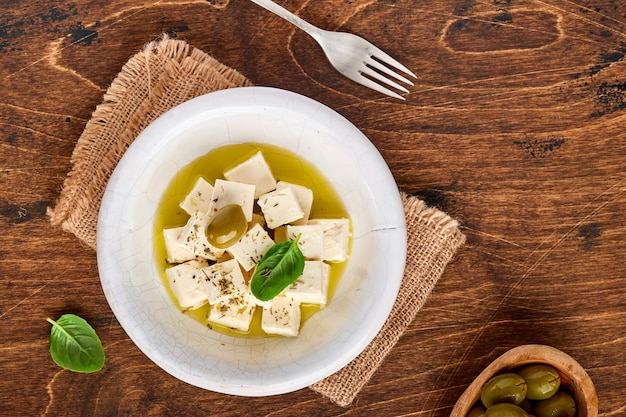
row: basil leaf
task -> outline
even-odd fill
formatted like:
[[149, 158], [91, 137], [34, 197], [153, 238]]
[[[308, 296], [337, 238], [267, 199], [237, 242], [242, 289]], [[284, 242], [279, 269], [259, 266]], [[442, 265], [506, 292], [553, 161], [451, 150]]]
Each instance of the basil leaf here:
[[295, 241], [288, 240], [276, 244], [267, 251], [257, 266], [254, 274], [250, 282], [250, 289], [253, 295], [258, 299], [262, 301], [269, 301], [280, 293], [302, 275], [304, 268], [304, 257], [297, 243], [301, 236], [299, 233]]
[[48, 317], [47, 321], [52, 324], [50, 336], [50, 352], [52, 357], [56, 364], [63, 368], [76, 372], [81, 372], [86, 373], [99, 371], [103, 368], [105, 360], [105, 354], [101, 341], [92, 327], [82, 318], [73, 314], [64, 314], [56, 322]]

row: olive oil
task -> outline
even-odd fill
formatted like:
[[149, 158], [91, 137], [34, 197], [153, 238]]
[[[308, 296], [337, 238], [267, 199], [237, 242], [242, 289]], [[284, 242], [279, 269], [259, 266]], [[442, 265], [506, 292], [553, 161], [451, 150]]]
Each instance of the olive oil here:
[[[304, 186], [313, 191], [313, 202], [310, 218], [348, 218], [348, 214], [339, 196], [332, 185], [314, 165], [292, 152], [276, 146], [256, 143], [246, 143], [220, 147], [198, 158], [180, 170], [167, 187], [158, 205], [154, 225], [155, 259], [162, 283], [167, 289], [171, 299], [177, 306], [182, 311], [169, 287], [165, 269], [170, 266], [166, 260], [166, 251], [162, 230], [185, 225], [189, 216], [179, 205], [191, 190], [197, 179], [201, 177], [213, 184], [217, 178], [223, 178], [223, 173], [243, 162], [261, 150], [277, 181], [284, 181]], [[235, 336], [250, 337], [269, 337], [261, 328], [261, 308], [257, 306], [250, 327], [250, 331], [246, 333], [208, 322], [207, 318], [211, 307], [208, 304], [198, 309], [184, 311], [187, 315], [217, 331]], [[343, 272], [346, 262], [330, 263], [328, 302], [331, 302], [333, 293]], [[303, 322], [319, 310], [320, 306], [303, 304], [301, 308]]]

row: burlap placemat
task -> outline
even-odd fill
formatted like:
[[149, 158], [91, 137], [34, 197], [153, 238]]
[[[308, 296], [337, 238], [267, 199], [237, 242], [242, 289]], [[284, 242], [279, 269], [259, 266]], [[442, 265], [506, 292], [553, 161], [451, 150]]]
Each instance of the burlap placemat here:
[[[52, 224], [60, 226], [95, 250], [97, 220], [100, 203], [109, 177], [128, 146], [147, 125], [170, 108], [199, 95], [226, 88], [252, 85], [244, 76], [183, 41], [164, 37], [159, 40], [149, 43], [126, 63], [107, 91], [102, 102], [96, 109], [77, 143], [72, 156], [73, 168], [66, 179], [60, 196], [54, 208], [48, 209]], [[399, 294], [390, 316], [379, 333], [371, 343], [355, 360], [333, 375], [310, 387], [341, 406], [348, 406], [367, 383], [423, 305], [445, 268], [465, 239], [456, 221], [437, 209], [431, 208], [418, 198], [402, 193], [408, 229], [408, 252], [405, 273]]]

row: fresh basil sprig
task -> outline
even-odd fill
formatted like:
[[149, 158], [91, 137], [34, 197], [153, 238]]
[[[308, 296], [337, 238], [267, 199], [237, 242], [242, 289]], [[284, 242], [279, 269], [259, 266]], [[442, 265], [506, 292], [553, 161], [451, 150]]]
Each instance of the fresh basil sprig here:
[[304, 257], [298, 245], [301, 234], [299, 234], [294, 241], [289, 240], [278, 243], [271, 247], [265, 254], [257, 266], [254, 274], [250, 282], [250, 289], [253, 295], [258, 299], [262, 301], [269, 301], [280, 293], [302, 275], [304, 268]]
[[47, 318], [47, 321], [52, 324], [50, 336], [50, 352], [52, 357], [56, 364], [63, 368], [76, 372], [88, 373], [98, 371], [103, 368], [105, 360], [105, 354], [101, 341], [92, 327], [82, 318], [73, 314], [64, 314], [57, 321]]

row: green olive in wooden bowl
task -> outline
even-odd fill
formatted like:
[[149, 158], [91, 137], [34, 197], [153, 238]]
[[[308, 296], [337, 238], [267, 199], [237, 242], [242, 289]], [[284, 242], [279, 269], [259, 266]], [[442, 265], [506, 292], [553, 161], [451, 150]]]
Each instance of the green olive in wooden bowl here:
[[[477, 406], [483, 406], [481, 396], [485, 397], [484, 388], [493, 389], [494, 384], [505, 390], [507, 383], [515, 380], [515, 375], [523, 374], [529, 365], [547, 365], [558, 373], [559, 387], [555, 391], [559, 393], [552, 401], [564, 398], [572, 398], [574, 403], [569, 414], [575, 417], [598, 417], [598, 399], [594, 385], [588, 374], [577, 361], [565, 353], [550, 346], [531, 344], [513, 348], [499, 357], [486, 367], [467, 388], [458, 400], [449, 417], [465, 417], [483, 415], [472, 410]], [[542, 401], [531, 401], [532, 405], [528, 405], [529, 401], [526, 397], [524, 404], [518, 404], [521, 410], [528, 407], [534, 407], [529, 411], [519, 412], [520, 416], [534, 416], [541, 407], [536, 405]], [[516, 398], [512, 402], [519, 402], [519, 392], [510, 398]], [[523, 396], [528, 392], [528, 386], [522, 386]], [[495, 376], [500, 380], [500, 384], [493, 380]], [[507, 411], [507, 415], [515, 415], [515, 412]], [[499, 415], [494, 411], [493, 416]], [[504, 405], [498, 408], [506, 408]]]

